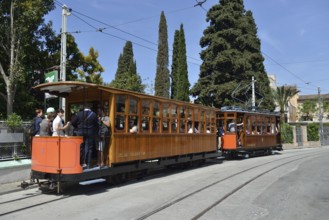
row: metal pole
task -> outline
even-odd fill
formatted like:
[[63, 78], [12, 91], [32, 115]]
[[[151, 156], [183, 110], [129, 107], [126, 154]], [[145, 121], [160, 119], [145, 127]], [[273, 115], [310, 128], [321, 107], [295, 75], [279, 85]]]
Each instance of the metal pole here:
[[321, 147], [323, 143], [323, 124], [322, 117], [323, 119], [322, 110], [322, 102], [321, 98], [320, 87], [318, 87], [318, 98], [319, 114], [319, 127], [320, 141]]
[[252, 111], [255, 111], [255, 84], [254, 86], [255, 82], [254, 77], [252, 77]]
[[[69, 16], [71, 14], [69, 9], [68, 9], [66, 5], [63, 5], [62, 8], [62, 22], [61, 41], [61, 47], [60, 66], [60, 80], [62, 81], [66, 81], [66, 58], [67, 56], [66, 52], [66, 48], [67, 24], [67, 16]], [[60, 109], [61, 107], [64, 111], [65, 109], [65, 98], [60, 98]]]

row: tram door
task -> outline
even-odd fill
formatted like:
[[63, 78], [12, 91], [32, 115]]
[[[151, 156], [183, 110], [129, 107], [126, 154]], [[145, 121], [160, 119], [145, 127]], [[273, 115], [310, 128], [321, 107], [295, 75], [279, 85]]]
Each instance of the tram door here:
[[222, 112], [216, 112], [216, 130], [217, 128], [216, 135], [216, 144], [218, 149], [222, 151], [223, 145], [223, 137], [225, 133], [224, 126], [225, 126], [224, 113]]
[[221, 149], [225, 151], [226, 150], [236, 150], [237, 146], [237, 139], [236, 112], [221, 112], [216, 115], [218, 115], [217, 120], [217, 127], [223, 128], [223, 134], [221, 137]]

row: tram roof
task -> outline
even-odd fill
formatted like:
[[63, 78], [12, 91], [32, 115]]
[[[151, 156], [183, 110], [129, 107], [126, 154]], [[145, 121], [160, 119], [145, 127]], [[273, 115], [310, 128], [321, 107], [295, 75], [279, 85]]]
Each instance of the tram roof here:
[[112, 87], [77, 81], [63, 81], [61, 82], [43, 83], [33, 87], [33, 89], [38, 90], [42, 92], [47, 93], [61, 97], [67, 97], [69, 93], [81, 90], [88, 88], [92, 88], [108, 92], [115, 94], [126, 94], [135, 96], [141, 98], [157, 100], [164, 102], [168, 102], [186, 105], [190, 105], [197, 106], [201, 108], [213, 109], [218, 111], [219, 109], [207, 106], [181, 101], [171, 99], [162, 97], [145, 94], [127, 90], [114, 88]]

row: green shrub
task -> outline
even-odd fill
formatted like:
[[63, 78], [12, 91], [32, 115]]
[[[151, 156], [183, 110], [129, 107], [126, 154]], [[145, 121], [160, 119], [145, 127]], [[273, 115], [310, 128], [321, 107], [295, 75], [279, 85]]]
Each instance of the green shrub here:
[[18, 115], [15, 113], [11, 114], [10, 114], [5, 122], [5, 124], [13, 131], [11, 132], [16, 132], [14, 131], [18, 129], [21, 128], [22, 128], [23, 122], [22, 118]]
[[312, 123], [307, 125], [307, 140], [310, 141], [319, 141], [319, 124], [317, 123]]
[[282, 143], [293, 143], [293, 127], [286, 123], [283, 123], [282, 126], [281, 133]]

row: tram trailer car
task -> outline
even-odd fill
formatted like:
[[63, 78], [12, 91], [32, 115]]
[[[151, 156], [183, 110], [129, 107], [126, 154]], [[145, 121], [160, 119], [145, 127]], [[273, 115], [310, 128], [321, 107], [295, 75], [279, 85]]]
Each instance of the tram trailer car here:
[[[65, 98], [65, 120], [68, 121], [71, 117], [88, 104], [93, 106], [92, 110], [96, 113], [99, 108], [103, 108], [111, 123], [104, 153], [105, 161], [105, 166], [84, 169], [80, 160], [80, 146], [83, 141], [83, 136], [51, 136], [43, 137], [35, 136], [32, 140], [32, 155], [31, 178], [37, 180], [40, 186], [42, 181], [50, 188], [57, 187], [57, 191], [61, 192], [61, 183], [68, 182], [77, 182], [99, 178], [104, 178], [110, 182], [119, 182], [131, 176], [137, 176], [153, 168], [158, 168], [181, 164], [198, 164], [210, 158], [218, 158], [222, 155], [217, 146], [216, 127], [216, 109], [191, 103], [178, 101], [109, 87], [86, 83], [65, 81], [65, 82], [48, 83], [37, 85], [34, 89], [60, 97]], [[129, 133], [131, 128], [128, 122], [133, 122], [138, 128], [136, 133]], [[94, 163], [98, 158], [94, 158]]]
[[281, 136], [279, 132], [280, 120], [280, 116], [278, 113], [262, 112], [258, 111], [244, 110], [238, 107], [222, 107], [221, 110], [216, 113], [218, 121], [219, 127], [222, 127], [224, 134], [221, 138], [221, 149], [225, 158], [238, 157], [243, 157], [247, 158], [250, 156], [257, 155], [272, 154], [273, 150], [282, 151], [282, 147]]

